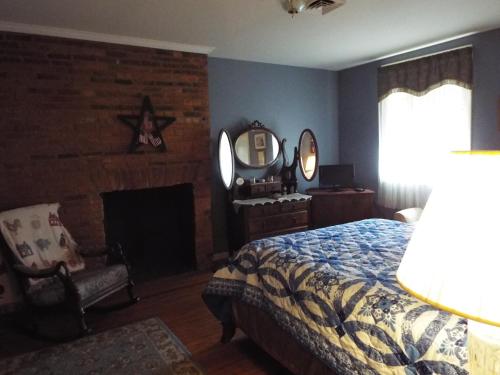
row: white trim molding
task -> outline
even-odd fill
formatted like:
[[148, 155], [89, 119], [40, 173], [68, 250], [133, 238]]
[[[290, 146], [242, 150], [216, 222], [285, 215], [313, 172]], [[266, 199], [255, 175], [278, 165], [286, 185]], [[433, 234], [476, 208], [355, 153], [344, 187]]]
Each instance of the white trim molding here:
[[216, 48], [208, 46], [195, 45], [150, 39], [141, 38], [119, 35], [101, 33], [54, 27], [37, 25], [2, 21], [0, 19], [0, 31], [12, 32], [56, 37], [107, 43], [143, 47], [165, 50], [169, 50], [205, 54], [209, 54]]

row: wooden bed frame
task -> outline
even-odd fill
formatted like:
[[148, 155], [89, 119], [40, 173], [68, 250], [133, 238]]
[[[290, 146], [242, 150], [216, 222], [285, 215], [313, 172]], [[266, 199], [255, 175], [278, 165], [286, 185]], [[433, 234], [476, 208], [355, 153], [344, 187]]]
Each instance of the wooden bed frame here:
[[234, 320], [234, 324], [228, 324], [223, 326], [224, 330], [221, 342], [229, 342], [234, 334], [236, 328], [239, 328], [258, 345], [295, 375], [338, 375], [335, 371], [328, 367], [320, 360], [302, 346], [289, 334], [276, 324], [274, 320], [265, 312], [257, 308], [239, 301], [233, 301], [232, 308]]

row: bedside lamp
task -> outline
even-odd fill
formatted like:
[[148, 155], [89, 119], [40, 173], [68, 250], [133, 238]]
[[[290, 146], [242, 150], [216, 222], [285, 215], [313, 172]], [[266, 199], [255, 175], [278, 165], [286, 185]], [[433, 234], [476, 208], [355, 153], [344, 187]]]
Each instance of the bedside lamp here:
[[500, 374], [500, 151], [453, 152], [448, 158], [446, 166], [442, 171], [441, 181], [437, 183], [431, 194], [404, 255], [397, 273], [397, 280], [407, 292], [420, 299], [443, 310], [468, 318], [468, 343], [470, 372], [474, 375], [487, 375]]

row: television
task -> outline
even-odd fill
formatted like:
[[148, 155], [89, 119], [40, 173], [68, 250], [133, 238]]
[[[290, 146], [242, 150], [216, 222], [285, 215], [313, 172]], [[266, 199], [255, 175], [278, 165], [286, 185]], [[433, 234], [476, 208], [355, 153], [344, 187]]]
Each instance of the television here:
[[354, 164], [340, 164], [336, 165], [319, 165], [319, 188], [331, 188], [335, 189], [346, 188], [350, 188], [354, 187]]

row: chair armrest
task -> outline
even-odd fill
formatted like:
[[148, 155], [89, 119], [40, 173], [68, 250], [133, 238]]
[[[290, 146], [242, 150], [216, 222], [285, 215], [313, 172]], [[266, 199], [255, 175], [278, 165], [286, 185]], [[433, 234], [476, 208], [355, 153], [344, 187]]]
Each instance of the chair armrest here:
[[409, 208], [396, 212], [394, 215], [394, 220], [395, 220], [407, 223], [415, 223], [419, 220], [422, 213], [422, 209], [420, 208]]
[[90, 251], [83, 251], [79, 250], [78, 253], [84, 258], [94, 258], [107, 256], [106, 264], [111, 264], [115, 263], [124, 264], [127, 268], [128, 271], [130, 271], [130, 265], [123, 251], [121, 244], [117, 242], [117, 243], [110, 245], [106, 245], [106, 247], [94, 249]]
[[48, 278], [56, 276], [62, 276], [66, 278], [70, 276], [70, 273], [67, 267], [65, 262], [61, 261], [54, 266], [46, 269], [38, 270], [34, 270], [26, 266], [17, 264], [13, 266], [14, 271], [23, 277], [28, 278], [40, 279], [44, 278]]
[[90, 251], [84, 251], [78, 250], [78, 254], [84, 258], [94, 258], [106, 256], [110, 255], [112, 251], [110, 247], [106, 247], [102, 248], [99, 248], [95, 250], [93, 249]]
[[[60, 261], [54, 266], [50, 268], [41, 270], [34, 270], [19, 264], [13, 266], [14, 271], [23, 278], [32, 278], [39, 279], [57, 277], [63, 285], [66, 297], [80, 302], [81, 297], [72, 277], [71, 273], [67, 267], [66, 263], [64, 261]], [[30, 299], [27, 295], [28, 283], [24, 283], [26, 284], [23, 288], [24, 297]]]
[[127, 269], [127, 270], [130, 274], [130, 264], [127, 259], [123, 251], [122, 245], [118, 242], [114, 244], [109, 246], [110, 252], [108, 259], [108, 263], [110, 259], [111, 260], [115, 260], [114, 261], [125, 265]]

